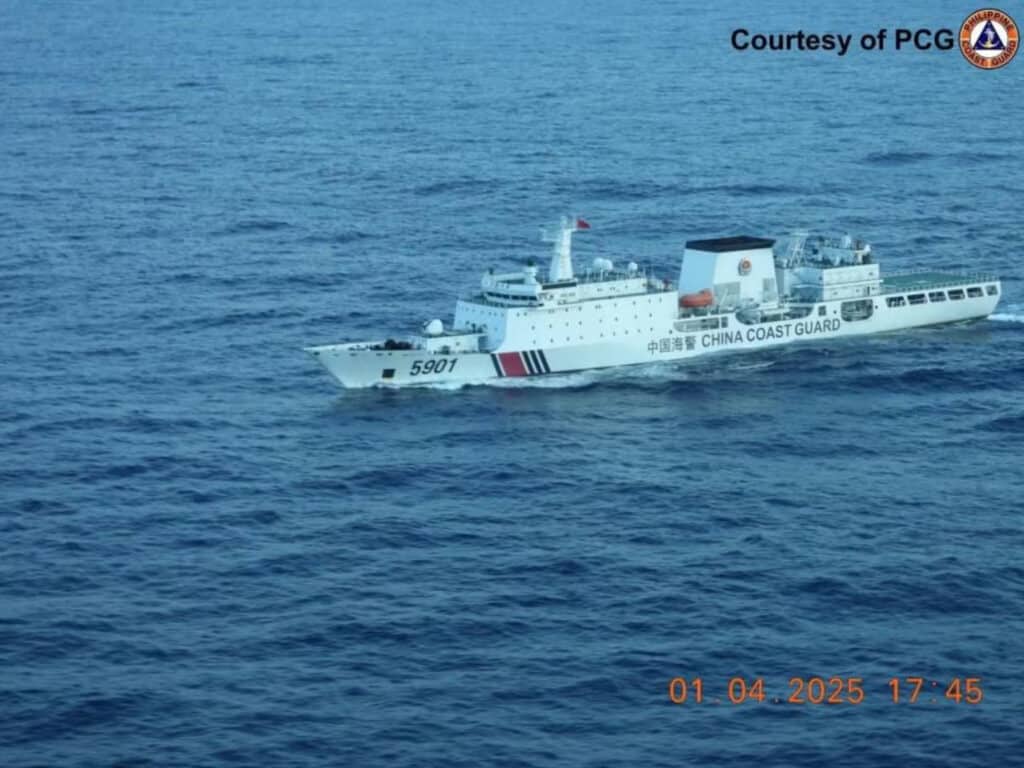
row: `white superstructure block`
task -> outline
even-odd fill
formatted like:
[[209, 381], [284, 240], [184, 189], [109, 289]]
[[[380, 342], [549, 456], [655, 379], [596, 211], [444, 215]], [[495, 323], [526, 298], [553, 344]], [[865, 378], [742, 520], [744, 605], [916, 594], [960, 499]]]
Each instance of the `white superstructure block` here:
[[706, 289], [713, 292], [716, 306], [727, 308], [753, 303], [763, 307], [772, 307], [779, 302], [771, 240], [741, 236], [711, 240], [691, 241], [687, 243], [680, 272], [679, 287], [680, 294], [698, 293]]

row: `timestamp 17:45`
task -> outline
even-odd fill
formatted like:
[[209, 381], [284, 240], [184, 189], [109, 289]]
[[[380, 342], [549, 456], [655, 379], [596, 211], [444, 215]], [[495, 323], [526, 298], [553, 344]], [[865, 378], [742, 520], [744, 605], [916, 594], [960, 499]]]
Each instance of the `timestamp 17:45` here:
[[[736, 705], [751, 702], [759, 703], [820, 704], [846, 704], [859, 705], [867, 699], [862, 677], [791, 677], [787, 692], [772, 693], [767, 688], [763, 677], [749, 678], [738, 676], [728, 679], [722, 691], [708, 689], [702, 677], [676, 677], [669, 680], [668, 691], [670, 701], [674, 704], [730, 703]], [[891, 677], [887, 682], [888, 694], [887, 700], [895, 704], [937, 703], [941, 700], [972, 705], [980, 704], [984, 697], [980, 677], [955, 677], [949, 680], [938, 681], [916, 676]]]

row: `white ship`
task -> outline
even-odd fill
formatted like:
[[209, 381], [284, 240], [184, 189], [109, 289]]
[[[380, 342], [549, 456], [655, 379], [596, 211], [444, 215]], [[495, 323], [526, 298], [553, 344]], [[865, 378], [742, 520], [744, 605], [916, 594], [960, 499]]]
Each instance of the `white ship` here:
[[993, 313], [1001, 294], [1001, 282], [993, 276], [922, 271], [882, 275], [868, 245], [851, 237], [829, 238], [799, 232], [780, 241], [746, 236], [687, 241], [677, 282], [654, 278], [631, 261], [619, 270], [609, 259], [597, 258], [582, 275], [574, 271], [571, 254], [572, 234], [590, 226], [581, 219], [565, 219], [551, 235], [555, 247], [546, 276], [531, 263], [518, 272], [483, 275], [478, 294], [457, 300], [453, 321], [447, 328], [439, 319], [425, 323], [420, 332], [406, 338], [330, 344], [306, 348], [342, 387], [401, 386], [457, 382], [473, 383], [508, 377], [538, 377], [611, 367], [686, 360], [707, 354], [761, 349], [802, 341], [817, 341], [983, 318]]

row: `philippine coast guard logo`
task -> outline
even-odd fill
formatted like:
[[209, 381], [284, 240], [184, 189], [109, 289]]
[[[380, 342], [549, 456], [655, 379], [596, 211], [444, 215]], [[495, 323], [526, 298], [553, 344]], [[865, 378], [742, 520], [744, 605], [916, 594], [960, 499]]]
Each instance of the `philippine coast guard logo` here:
[[752, 266], [751, 261], [747, 258], [742, 258], [738, 264], [738, 273], [741, 275], [746, 275], [750, 273]]
[[1016, 55], [1019, 42], [1019, 32], [1016, 24], [1010, 16], [998, 9], [982, 9], [975, 12], [965, 20], [960, 31], [960, 49], [965, 58], [974, 66], [984, 69], [994, 69], [1003, 67]]

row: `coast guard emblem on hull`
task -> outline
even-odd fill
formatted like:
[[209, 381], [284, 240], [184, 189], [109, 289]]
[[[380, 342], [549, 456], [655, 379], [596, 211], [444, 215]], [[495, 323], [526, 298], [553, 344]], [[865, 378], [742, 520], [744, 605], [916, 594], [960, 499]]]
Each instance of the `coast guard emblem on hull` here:
[[963, 22], [959, 36], [961, 52], [971, 64], [982, 69], [996, 69], [1005, 66], [1016, 54], [1019, 44], [1019, 31], [1013, 19], [1005, 13], [997, 9], [983, 9], [975, 12]]
[[738, 273], [741, 275], [745, 275], [749, 274], [752, 268], [751, 261], [747, 258], [743, 258], [739, 261], [738, 268]]

